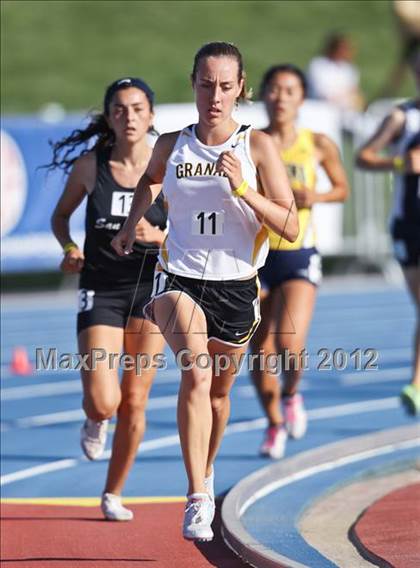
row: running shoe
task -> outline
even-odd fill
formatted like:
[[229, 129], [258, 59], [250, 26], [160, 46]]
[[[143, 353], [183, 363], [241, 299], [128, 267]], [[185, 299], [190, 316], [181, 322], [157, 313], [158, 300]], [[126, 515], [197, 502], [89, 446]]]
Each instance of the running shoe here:
[[265, 436], [264, 440], [260, 448], [260, 453], [261, 455], [270, 457], [274, 459], [279, 459], [283, 457], [285, 453], [288, 434], [286, 428], [282, 425], [274, 425], [276, 426], [271, 426], [266, 429]]
[[103, 493], [101, 501], [101, 509], [104, 516], [107, 520], [114, 521], [128, 521], [132, 520], [134, 516], [132, 511], [126, 508], [122, 505], [121, 496], [109, 493]]
[[285, 426], [290, 436], [295, 439], [300, 439], [305, 435], [307, 428], [307, 414], [304, 407], [302, 394], [297, 393], [290, 396], [286, 396], [282, 398], [282, 405], [285, 422]]
[[108, 425], [109, 421], [105, 420], [97, 422], [87, 418], [81, 429], [81, 436], [80, 441], [82, 449], [88, 459], [92, 460], [96, 460], [103, 454], [106, 443]]
[[407, 411], [411, 415], [415, 415], [420, 412], [420, 389], [416, 388], [413, 384], [410, 384], [405, 386], [401, 392], [400, 398], [402, 403]]
[[209, 541], [213, 540], [214, 534], [210, 525], [211, 524], [212, 506], [210, 496], [206, 493], [195, 493], [188, 496], [188, 501], [185, 510], [183, 529], [183, 537], [188, 540]]
[[211, 522], [213, 521], [215, 514], [215, 503], [214, 482], [214, 466], [212, 466], [212, 468], [211, 472], [209, 476], [204, 478], [204, 484], [211, 501], [212, 507]]

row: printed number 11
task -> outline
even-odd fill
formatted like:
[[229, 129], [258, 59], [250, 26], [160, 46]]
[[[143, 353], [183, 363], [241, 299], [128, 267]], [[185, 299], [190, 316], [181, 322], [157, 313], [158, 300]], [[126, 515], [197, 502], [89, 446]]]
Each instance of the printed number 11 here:
[[[197, 218], [200, 222], [200, 234], [206, 234], [205, 227], [205, 223], [206, 219], [205, 216], [205, 212], [202, 212], [197, 215]], [[216, 234], [216, 214], [217, 213], [213, 212], [212, 213], [208, 215], [208, 220], [211, 221], [211, 234], [214, 235]]]

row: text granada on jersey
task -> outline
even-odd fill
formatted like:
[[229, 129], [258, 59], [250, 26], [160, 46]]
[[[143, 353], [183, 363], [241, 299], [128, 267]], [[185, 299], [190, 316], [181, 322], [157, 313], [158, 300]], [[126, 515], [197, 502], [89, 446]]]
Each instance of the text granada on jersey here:
[[199, 162], [195, 164], [190, 163], [187, 162], [176, 165], [176, 176], [178, 179], [187, 177], [208, 176], [215, 176], [226, 177], [224, 173], [216, 171], [216, 162], [212, 163], [210, 162]]

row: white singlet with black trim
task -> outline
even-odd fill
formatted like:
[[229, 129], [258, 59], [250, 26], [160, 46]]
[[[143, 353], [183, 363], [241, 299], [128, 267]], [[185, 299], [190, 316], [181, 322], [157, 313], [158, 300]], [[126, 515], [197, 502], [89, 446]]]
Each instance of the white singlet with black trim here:
[[[404, 156], [408, 148], [415, 137], [420, 131], [420, 110], [415, 101], [410, 101], [398, 107], [405, 113], [405, 124], [402, 132], [395, 144], [393, 150], [393, 154], [399, 156]], [[390, 225], [392, 226], [393, 222], [398, 219], [404, 220], [407, 214], [405, 210], [407, 201], [406, 196], [405, 174], [394, 173], [394, 196], [393, 205], [390, 216]]]
[[196, 135], [195, 124], [181, 131], [167, 163], [166, 173], [163, 182], [163, 192], [168, 204], [168, 234], [159, 254], [159, 260], [163, 268], [173, 274], [193, 278], [211, 280], [222, 280], [243, 279], [253, 276], [264, 263], [268, 252], [267, 231], [244, 200], [233, 195], [227, 177], [216, 172], [216, 162], [222, 151], [233, 151], [241, 162], [242, 176], [253, 190], [257, 190], [257, 171], [250, 154], [250, 126], [239, 126], [225, 143], [217, 146], [207, 146], [200, 142]]

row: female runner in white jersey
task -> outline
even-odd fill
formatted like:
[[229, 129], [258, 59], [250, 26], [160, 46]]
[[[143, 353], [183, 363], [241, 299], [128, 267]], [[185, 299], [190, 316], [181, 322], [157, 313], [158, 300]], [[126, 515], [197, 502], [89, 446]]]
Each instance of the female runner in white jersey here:
[[[358, 152], [357, 163], [359, 167], [374, 171], [392, 171], [394, 175], [394, 201], [390, 217], [390, 227], [394, 245], [394, 253], [402, 268], [407, 286], [415, 306], [417, 321], [414, 336], [414, 358], [411, 382], [402, 389], [401, 402], [412, 416], [420, 413], [420, 45], [414, 47], [410, 60], [417, 86], [417, 97], [393, 109], [370, 139]], [[389, 156], [382, 155], [382, 151], [387, 148], [391, 151]]]
[[[130, 253], [136, 224], [162, 189], [168, 203], [169, 232], [160, 253], [152, 299], [148, 310], [181, 364], [182, 378], [178, 401], [178, 424], [184, 461], [189, 482], [183, 534], [186, 539], [211, 540], [213, 536], [211, 525], [214, 515], [213, 463], [229, 416], [229, 393], [235, 377], [234, 356], [238, 360], [259, 322], [257, 271], [263, 264], [269, 248], [264, 223], [293, 242], [298, 232], [297, 212], [285, 170], [270, 138], [265, 134], [237, 124], [231, 115], [236, 102], [246, 94], [241, 54], [233, 44], [214, 42], [203, 46], [195, 56], [192, 78], [199, 118], [198, 124], [159, 137], [146, 172], [139, 183], [128, 218], [112, 244], [120, 255]], [[214, 362], [221, 355], [231, 357], [231, 365], [218, 373], [202, 363], [206, 358]], [[260, 180], [262, 189], [256, 191]]]

